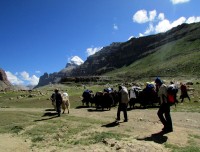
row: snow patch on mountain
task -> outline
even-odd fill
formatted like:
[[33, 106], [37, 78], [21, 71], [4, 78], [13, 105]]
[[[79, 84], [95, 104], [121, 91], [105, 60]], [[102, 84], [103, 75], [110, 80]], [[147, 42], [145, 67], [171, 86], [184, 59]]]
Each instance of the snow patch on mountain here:
[[66, 66], [66, 69], [69, 65], [78, 66], [84, 63], [84, 62], [81, 58], [77, 56], [73, 56], [70, 60], [69, 58], [69, 61]]

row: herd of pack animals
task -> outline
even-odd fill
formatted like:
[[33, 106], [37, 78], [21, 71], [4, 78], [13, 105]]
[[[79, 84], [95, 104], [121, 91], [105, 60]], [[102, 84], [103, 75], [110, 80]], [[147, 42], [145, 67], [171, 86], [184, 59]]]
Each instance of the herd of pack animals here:
[[[110, 110], [112, 106], [113, 107], [117, 106], [120, 100], [120, 97], [118, 91], [113, 89], [113, 88], [108, 87], [110, 88], [106, 88], [102, 91], [99, 91], [95, 93], [91, 90], [86, 89], [82, 94], [82, 106], [91, 107], [95, 107], [97, 111], [99, 109], [105, 110], [104, 109]], [[136, 108], [135, 107], [136, 104], [140, 104], [140, 107], [145, 108], [148, 106], [153, 106], [157, 104], [157, 105], [161, 104], [158, 102], [160, 101], [158, 97], [155, 84], [151, 82], [152, 83], [147, 83], [144, 89], [138, 86], [132, 86], [130, 90], [129, 88], [129, 101], [128, 105], [130, 109]], [[62, 104], [61, 105], [63, 112], [61, 113], [65, 113], [66, 108], [68, 113], [69, 113], [70, 106], [70, 102], [68, 93], [64, 92], [62, 93], [61, 93], [63, 100]], [[52, 104], [55, 110], [56, 110], [56, 102], [54, 98], [52, 96], [54, 95], [52, 94], [51, 98]], [[178, 100], [177, 99], [174, 103], [175, 107], [178, 102]], [[178, 87], [176, 84], [177, 89], [176, 96], [178, 91]]]

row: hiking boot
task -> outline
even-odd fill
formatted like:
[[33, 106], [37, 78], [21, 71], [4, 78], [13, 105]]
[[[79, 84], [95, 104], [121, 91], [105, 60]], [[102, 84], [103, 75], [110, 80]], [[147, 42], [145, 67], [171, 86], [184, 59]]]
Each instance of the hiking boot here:
[[161, 130], [165, 133], [173, 132], [173, 129], [171, 128], [165, 128], [165, 127]]
[[116, 118], [115, 122], [116, 121], [120, 121], [121, 120]]

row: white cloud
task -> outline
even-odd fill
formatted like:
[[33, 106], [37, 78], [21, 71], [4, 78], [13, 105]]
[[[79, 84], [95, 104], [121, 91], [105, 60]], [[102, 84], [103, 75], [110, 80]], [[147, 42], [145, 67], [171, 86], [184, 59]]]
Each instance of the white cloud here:
[[30, 74], [25, 71], [21, 72], [20, 74], [22, 78], [23, 79], [28, 81], [30, 79], [29, 75]]
[[155, 33], [165, 32], [171, 29], [172, 28], [182, 24], [185, 23], [186, 19], [185, 17], [180, 17], [180, 18], [176, 20], [171, 23], [170, 22], [169, 20], [165, 19], [161, 21], [156, 25], [155, 29]]
[[180, 18], [171, 23], [171, 28], [175, 27], [184, 23], [185, 23], [186, 19], [185, 17], [180, 17]]
[[200, 16], [197, 17], [193, 16], [191, 17], [190, 17], [186, 20], [186, 24], [187, 22], [188, 24], [193, 23], [200, 22]]
[[153, 21], [155, 18], [157, 14], [156, 10], [152, 10], [154, 11], [150, 11], [149, 14], [149, 21]]
[[24, 71], [20, 73], [22, 80], [28, 81], [27, 82], [27, 84], [33, 85], [37, 85], [39, 81], [39, 78], [37, 76], [33, 75], [30, 77], [29, 73], [28, 73], [25, 71]]
[[147, 35], [154, 31], [154, 28], [152, 23], [150, 23], [148, 28], [147, 29], [144, 34]]
[[15, 75], [8, 71], [6, 71], [6, 75], [7, 75], [9, 81], [14, 85], [37, 85], [39, 81], [39, 78], [37, 76], [33, 75], [30, 77], [29, 73], [28, 73], [25, 71], [24, 71], [20, 73], [16, 72], [16, 73]]
[[96, 47], [94, 48], [87, 48], [86, 52], [87, 54], [87, 56], [93, 55], [94, 54], [103, 48], [104, 47]]
[[25, 82], [21, 80], [17, 77], [17, 76], [8, 71], [5, 71], [6, 74], [9, 81], [14, 85], [21, 85]]
[[172, 4], [176, 5], [174, 4], [179, 4], [189, 2], [191, 0], [169, 0], [173, 3]]
[[169, 21], [170, 20], [165, 19], [164, 20], [159, 22], [155, 27], [155, 33], [165, 32], [170, 29], [171, 29], [171, 25]]
[[169, 30], [174, 27], [176, 27], [184, 23], [191, 23], [200, 22], [200, 16], [194, 17], [196, 16], [189, 17], [187, 20], [185, 17], [181, 17], [174, 21], [171, 21], [165, 18], [165, 14], [163, 13], [159, 13], [157, 16], [157, 11], [155, 10], [149, 11], [149, 18], [147, 15], [147, 11], [145, 10], [140, 10], [136, 12], [133, 17], [133, 21], [138, 23], [140, 24], [145, 23], [149, 23], [149, 25], [146, 29], [144, 33], [139, 33], [139, 37], [151, 34], [155, 33], [154, 34], [168, 31]]
[[164, 13], [159, 13], [158, 18], [158, 19], [162, 21], [163, 19], [164, 21], [165, 17]]
[[140, 10], [136, 12], [133, 16], [133, 21], [141, 24], [144, 23], [148, 22], [149, 20], [148, 16], [147, 15], [147, 11], [145, 10]]
[[140, 10], [136, 12], [133, 16], [133, 22], [140, 23], [140, 24], [149, 22], [154, 21], [157, 15], [157, 14], [156, 10], [149, 11], [149, 17], [147, 11], [143, 9], [144, 10]]
[[39, 78], [37, 76], [33, 75], [34, 76], [29, 77], [29, 84], [32, 85], [37, 85], [39, 81]]
[[118, 30], [118, 26], [115, 24], [114, 23], [113, 28], [114, 30]]

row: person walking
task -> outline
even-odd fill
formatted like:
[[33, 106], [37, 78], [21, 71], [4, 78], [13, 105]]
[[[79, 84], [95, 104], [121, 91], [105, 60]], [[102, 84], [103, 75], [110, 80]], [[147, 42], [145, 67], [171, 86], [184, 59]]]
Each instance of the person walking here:
[[[178, 104], [177, 96], [178, 90], [178, 86], [172, 81], [171, 81], [169, 86], [168, 87], [168, 93], [170, 90], [170, 92], [174, 97], [174, 103], [176, 107], [176, 104]], [[169, 90], [169, 88], [170, 88], [170, 89]]]
[[157, 114], [160, 120], [163, 125], [164, 126], [162, 130], [164, 133], [173, 132], [172, 119], [171, 120], [170, 109], [170, 103], [168, 103], [167, 94], [167, 87], [160, 78], [156, 78], [155, 81], [156, 85], [158, 89], [158, 96], [160, 100], [160, 106], [158, 111]]
[[129, 101], [129, 96], [127, 88], [123, 86], [119, 86], [118, 89], [119, 87], [119, 99], [120, 97], [119, 104], [117, 113], [117, 117], [116, 121], [120, 121], [120, 112], [123, 111], [124, 117], [124, 122], [128, 122], [127, 110], [127, 106]]
[[181, 82], [180, 85], [181, 94], [180, 97], [182, 103], [184, 100], [184, 98], [188, 98], [189, 102], [190, 100], [190, 98], [188, 94], [186, 85]]
[[56, 106], [56, 110], [58, 114], [58, 117], [60, 117], [61, 110], [62, 98], [62, 97], [58, 89], [55, 89], [55, 94]]

